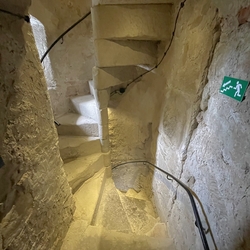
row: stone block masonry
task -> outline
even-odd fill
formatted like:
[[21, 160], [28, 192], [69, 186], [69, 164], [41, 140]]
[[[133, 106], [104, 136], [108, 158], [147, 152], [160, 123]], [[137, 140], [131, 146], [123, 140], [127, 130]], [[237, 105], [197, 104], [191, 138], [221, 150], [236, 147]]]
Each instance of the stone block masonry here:
[[[250, 249], [249, 232], [249, 203], [250, 199], [249, 184], [249, 167], [250, 159], [249, 150], [250, 144], [249, 136], [250, 132], [249, 115], [249, 89], [247, 90], [244, 101], [240, 103], [218, 92], [225, 75], [249, 81], [249, 24], [242, 19], [247, 19], [247, 9], [250, 1], [238, 1], [229, 5], [222, 0], [204, 0], [200, 1], [188, 0], [180, 15], [176, 35], [170, 52], [161, 66], [165, 73], [168, 84], [165, 105], [160, 126], [160, 135], [158, 136], [157, 165], [179, 177], [185, 183], [197, 194], [202, 204], [211, 228], [217, 248], [211, 240], [211, 234], [207, 233], [210, 249], [224, 249], [230, 250], [239, 249]], [[170, 235], [174, 236], [176, 249], [202, 249], [200, 238], [194, 224], [194, 219], [191, 207], [187, 198], [180, 188], [169, 191], [164, 185], [158, 184], [158, 205], [165, 209], [163, 215], [168, 223]], [[242, 9], [246, 10], [246, 17], [239, 19]], [[205, 222], [203, 227], [208, 228]]]
[[[53, 120], [51, 107], [41, 66], [32, 33], [30, 25], [15, 17], [0, 13], [0, 38], [1, 42], [0, 59], [0, 153], [5, 164], [0, 170], [0, 249], [30, 249], [38, 250], [59, 249], [71, 221], [74, 208], [71, 192], [64, 173], [58, 147], [58, 140]], [[6, 7], [10, 9], [15, 5], [11, 0]], [[18, 11], [22, 13], [23, 5]]]

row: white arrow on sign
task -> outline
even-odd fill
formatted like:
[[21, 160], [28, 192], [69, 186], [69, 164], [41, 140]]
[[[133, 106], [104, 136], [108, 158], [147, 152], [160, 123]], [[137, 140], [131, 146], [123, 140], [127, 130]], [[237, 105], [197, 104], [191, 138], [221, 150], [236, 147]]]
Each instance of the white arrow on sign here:
[[231, 83], [231, 80], [229, 80], [229, 81], [223, 84], [223, 88], [224, 87]]

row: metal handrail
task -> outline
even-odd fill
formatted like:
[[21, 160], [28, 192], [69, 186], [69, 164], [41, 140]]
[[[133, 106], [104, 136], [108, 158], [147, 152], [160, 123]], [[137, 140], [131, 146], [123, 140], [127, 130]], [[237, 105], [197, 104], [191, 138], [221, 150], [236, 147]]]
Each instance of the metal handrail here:
[[4, 12], [3, 13], [18, 17], [18, 18], [23, 19], [28, 23], [30, 23], [30, 17], [27, 15], [22, 15], [11, 12], [3, 9], [0, 9], [0, 12]]
[[141, 161], [137, 160], [139, 161], [133, 161], [122, 163], [119, 164], [111, 168], [113, 169], [117, 168], [120, 166], [133, 163], [139, 163], [148, 164], [154, 167], [154, 168], [167, 175], [168, 181], [169, 179], [169, 177], [177, 182], [187, 193], [189, 197], [192, 207], [195, 218], [196, 219], [195, 224], [198, 228], [202, 243], [205, 250], [209, 250], [209, 246], [204, 231], [201, 221], [199, 213], [195, 202], [194, 197], [190, 188], [177, 178], [171, 174], [151, 163], [147, 161]]
[[166, 56], [168, 53], [172, 45], [175, 35], [176, 30], [179, 17], [181, 9], [183, 9], [185, 4], [186, 0], [185, 0], [181, 2], [180, 5], [179, 9], [178, 9], [174, 24], [174, 27], [170, 41], [163, 55], [160, 60], [155, 66], [141, 74], [128, 83], [125, 87], [119, 88], [119, 90], [116, 90], [112, 91], [110, 95], [112, 96], [117, 93], [123, 94], [130, 85], [138, 80], [145, 75], [153, 71], [153, 70], [158, 68], [163, 61]]
[[50, 51], [59, 40], [63, 38], [65, 34], [66, 34], [77, 25], [81, 22], [92, 13], [90, 12], [89, 12], [85, 15], [75, 23], [71, 26], [56, 39], [47, 50], [41, 58], [40, 60], [41, 62], [42, 63], [44, 59]]

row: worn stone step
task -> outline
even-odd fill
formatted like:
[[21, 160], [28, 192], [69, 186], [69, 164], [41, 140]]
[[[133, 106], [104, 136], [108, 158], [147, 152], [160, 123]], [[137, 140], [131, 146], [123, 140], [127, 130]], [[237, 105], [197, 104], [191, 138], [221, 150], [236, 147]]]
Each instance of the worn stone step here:
[[96, 121], [98, 121], [97, 110], [96, 102], [94, 97], [91, 95], [85, 95], [83, 96], [72, 97], [71, 99], [71, 102], [73, 106], [73, 107], [77, 113], [85, 117], [87, 117]]
[[99, 137], [76, 136], [59, 136], [59, 146], [61, 158], [64, 160], [78, 158], [76, 157], [91, 155], [89, 154], [101, 153], [101, 146]]
[[74, 113], [69, 113], [59, 117], [56, 119], [60, 124], [60, 126], [57, 126], [57, 130], [59, 135], [66, 135], [83, 136], [87, 136], [98, 137], [99, 135], [98, 129], [98, 125], [96, 121], [87, 117]]
[[150, 41], [168, 40], [171, 35], [171, 11], [172, 5], [166, 4], [153, 4], [149, 5], [102, 5], [94, 6], [91, 11], [92, 15], [93, 31], [93, 37], [96, 39], [105, 38], [103, 39], [122, 40], [152, 40]]
[[[130, 250], [128, 249], [137, 250], [175, 250], [171, 239], [167, 238], [155, 238], [151, 237], [124, 233], [106, 229], [102, 227], [98, 226], [88, 226], [85, 231], [78, 231], [74, 237], [78, 239], [77, 241], [72, 240], [72, 242], [68, 249], [73, 250], [77, 250], [81, 249], [88, 250]], [[60, 250], [65, 250], [68, 248], [63, 248]]]
[[81, 186], [74, 195], [76, 210], [74, 214], [74, 219], [77, 220], [84, 220], [88, 222], [88, 224], [90, 224], [92, 220], [95, 213], [97, 212], [102, 195], [107, 175], [107, 168], [103, 168], [100, 170], [93, 176], [82, 184]]
[[114, 230], [129, 233], [133, 233], [139, 235], [144, 235], [152, 230], [155, 226], [160, 220], [152, 203], [148, 198], [146, 194], [138, 194], [138, 192], [130, 190], [126, 193], [121, 192], [117, 190], [114, 183], [111, 178], [107, 180], [103, 196], [101, 201], [99, 210], [96, 216], [93, 220], [92, 225], [102, 226], [109, 230]]
[[143, 64], [148, 65], [155, 66], [157, 62], [157, 43], [149, 41], [135, 41], [131, 40], [127, 41], [113, 40], [98, 39], [94, 41], [95, 46], [96, 66], [101, 67], [125, 66], [137, 65], [141, 65]]
[[142, 199], [135, 198], [130, 196], [127, 196], [123, 193], [118, 191], [123, 209], [128, 219], [132, 232], [138, 235], [144, 235], [155, 227], [156, 224], [160, 222], [160, 218], [157, 215], [153, 205], [151, 201]]
[[111, 178], [109, 178], [106, 182], [101, 202], [100, 203], [99, 209], [91, 224], [94, 225], [104, 227], [109, 230], [113, 230], [121, 232], [130, 233], [128, 232], [132, 233], [131, 227], [128, 220], [127, 216], [124, 210], [118, 193]]
[[144, 69], [140, 67], [132, 66], [120, 66], [118, 67], [105, 67], [101, 68], [97, 67], [93, 67], [93, 80], [92, 84], [95, 89], [105, 89], [110, 87], [119, 85], [123, 83], [128, 83], [139, 76], [147, 71], [147, 70]]
[[71, 224], [65, 237], [63, 241], [63, 243], [60, 249], [61, 250], [81, 250], [87, 249], [83, 246], [87, 243], [85, 243], [85, 239], [83, 236], [85, 232], [85, 231], [88, 227], [89, 226], [88, 221], [83, 220], [79, 219], [80, 220], [74, 220]]
[[96, 153], [98, 154], [94, 154], [87, 156], [80, 157], [74, 160], [64, 164], [63, 166], [67, 176], [68, 181], [72, 189], [73, 193], [75, 193], [78, 189], [85, 181], [91, 177], [102, 168], [104, 167], [104, 163], [103, 154], [101, 153]]

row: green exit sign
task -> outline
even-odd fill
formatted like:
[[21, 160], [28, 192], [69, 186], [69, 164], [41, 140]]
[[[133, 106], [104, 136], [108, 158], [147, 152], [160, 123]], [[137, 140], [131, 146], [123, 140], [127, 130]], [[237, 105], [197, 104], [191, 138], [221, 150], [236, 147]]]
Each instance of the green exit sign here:
[[223, 82], [220, 89], [220, 93], [221, 93], [230, 97], [240, 102], [242, 101], [248, 86], [249, 82], [249, 81], [242, 80], [230, 77], [225, 76], [223, 80]]

